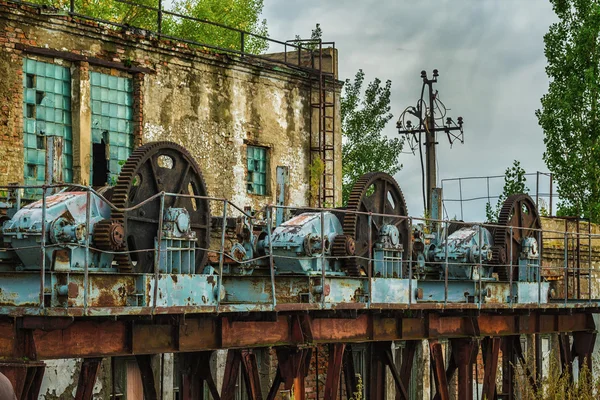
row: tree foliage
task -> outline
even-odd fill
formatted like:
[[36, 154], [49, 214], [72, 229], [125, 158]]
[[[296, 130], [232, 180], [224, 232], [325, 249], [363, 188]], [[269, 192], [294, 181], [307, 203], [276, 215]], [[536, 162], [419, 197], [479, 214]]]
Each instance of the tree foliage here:
[[494, 223], [498, 221], [498, 217], [502, 207], [509, 195], [523, 193], [528, 193], [529, 189], [526, 185], [526, 180], [525, 171], [521, 166], [519, 161], [514, 160], [512, 166], [507, 168], [505, 172], [503, 191], [499, 197], [495, 209], [490, 203], [486, 203], [486, 216], [487, 222]]
[[[266, 37], [268, 33], [266, 19], [259, 19], [263, 9], [263, 0], [175, 0], [170, 3], [169, 10], [175, 13], [202, 20], [206, 20], [249, 32], [253, 34]], [[158, 30], [157, 19], [158, 15], [157, 11], [142, 7], [158, 8], [158, 0], [132, 0], [142, 6], [131, 5], [114, 0], [75, 0], [75, 11], [80, 14], [116, 23], [130, 25], [134, 27], [154, 31]], [[217, 47], [234, 50], [241, 50], [241, 36], [239, 32], [193, 20], [178, 17], [164, 13], [162, 21], [162, 33], [171, 36]], [[245, 35], [244, 42], [244, 50], [249, 53], [259, 54], [268, 48], [267, 40], [249, 35]], [[33, 0], [37, 3], [62, 9], [69, 9], [69, 0]]]
[[543, 131], [546, 148], [544, 159], [558, 186], [558, 193], [561, 200], [558, 213], [590, 218], [594, 222], [600, 222], [600, 122], [599, 118], [600, 70], [600, 2], [596, 0], [550, 0], [559, 21], [551, 25], [544, 38], [547, 63], [546, 72], [550, 79], [548, 93], [541, 98], [541, 109], [535, 111]]
[[343, 202], [346, 203], [353, 185], [358, 178], [364, 173], [378, 171], [386, 172], [392, 175], [401, 169], [398, 158], [402, 150], [403, 142], [398, 138], [389, 138], [382, 134], [384, 127], [392, 118], [390, 103], [391, 80], [387, 80], [384, 86], [378, 78], [369, 83], [363, 93], [363, 88], [365, 73], [360, 69], [356, 74], [353, 81], [349, 79], [345, 80], [344, 90], [341, 100], [341, 117], [344, 140], [342, 145], [343, 179]]

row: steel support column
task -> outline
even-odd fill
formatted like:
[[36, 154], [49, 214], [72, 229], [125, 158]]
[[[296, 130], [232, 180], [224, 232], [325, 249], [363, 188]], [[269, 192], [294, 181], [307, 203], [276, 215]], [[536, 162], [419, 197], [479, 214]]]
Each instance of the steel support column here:
[[96, 380], [100, 365], [102, 361], [102, 358], [85, 358], [82, 362], [75, 399], [78, 400], [91, 400], [93, 396], [93, 390]]
[[371, 345], [370, 359], [369, 382], [367, 393], [367, 400], [384, 400], [386, 395], [386, 361], [385, 363], [386, 355], [386, 346], [390, 346], [389, 342], [376, 342]]
[[241, 362], [241, 355], [240, 350], [236, 349], [232, 349], [227, 351], [227, 358], [223, 377], [223, 381], [221, 393], [221, 400], [234, 400], [235, 398], [236, 389]]
[[182, 383], [181, 392], [182, 400], [203, 400], [203, 390], [204, 382], [206, 382], [212, 396], [213, 400], [220, 400], [220, 396], [210, 370], [210, 361], [213, 351], [204, 351], [206, 352], [184, 353], [181, 355], [182, 365], [181, 369], [182, 373]]
[[241, 355], [242, 377], [243, 375], [247, 395], [249, 400], [262, 400], [262, 395], [259, 374], [256, 356], [254, 353], [248, 350], [242, 350]]
[[482, 351], [484, 366], [484, 375], [482, 392], [482, 396], [484, 399], [493, 400], [496, 396], [497, 391], [496, 384], [496, 379], [498, 366], [499, 354], [501, 344], [501, 340], [498, 336], [493, 338], [485, 338], [482, 343]]
[[405, 341], [405, 345], [402, 351], [401, 360], [401, 365], [399, 373], [403, 383], [404, 387], [408, 390], [410, 382], [411, 374], [413, 365], [414, 357], [417, 346], [417, 344], [421, 342], [412, 340], [413, 341]]
[[[308, 372], [310, 362], [312, 355], [312, 349], [303, 349], [292, 347], [280, 347], [276, 349], [279, 366], [278, 369], [281, 381], [284, 385], [284, 389], [289, 391], [291, 399], [300, 400], [304, 400], [305, 396], [305, 378]], [[270, 394], [274, 391], [272, 387]], [[277, 389], [274, 390], [276, 395]]]
[[0, 372], [6, 376], [12, 385], [18, 400], [32, 400], [38, 398], [40, 388], [45, 369], [45, 364], [42, 362], [16, 362], [12, 363], [0, 363]]
[[324, 400], [336, 400], [338, 397], [338, 390], [340, 387], [340, 380], [343, 362], [343, 358], [346, 346], [344, 343], [335, 343], [329, 345], [329, 356], [324, 394]]
[[349, 400], [354, 397], [353, 395], [357, 388], [358, 383], [356, 376], [356, 372], [353, 359], [351, 346], [347, 346], [343, 356], [343, 372], [346, 391], [346, 396], [347, 400]]
[[144, 400], [158, 400], [154, 376], [151, 363], [152, 357], [151, 355], [137, 355], [136, 358], [138, 365], [140, 371], [144, 394]]
[[443, 351], [441, 344], [437, 340], [433, 339], [429, 341], [431, 358], [430, 362], [436, 388], [436, 396], [441, 400], [449, 400], [450, 398], [447, 378], [444, 364]]
[[452, 352], [457, 365], [458, 375], [458, 400], [473, 400], [473, 363], [475, 362], [478, 351], [478, 347], [477, 342], [472, 339], [453, 339], [451, 342]]
[[596, 337], [596, 333], [592, 332], [573, 332], [573, 353], [578, 357], [580, 370], [586, 365], [589, 372], [591, 375], [592, 369], [592, 358]]

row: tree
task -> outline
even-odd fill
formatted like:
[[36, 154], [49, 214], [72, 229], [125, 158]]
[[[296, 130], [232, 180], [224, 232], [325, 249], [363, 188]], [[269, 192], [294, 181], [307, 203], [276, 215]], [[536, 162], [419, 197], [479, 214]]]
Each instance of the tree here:
[[386, 172], [392, 175], [399, 171], [402, 167], [398, 162], [398, 158], [402, 151], [403, 143], [400, 138], [389, 138], [382, 134], [384, 127], [394, 117], [390, 112], [390, 99], [391, 81], [387, 80], [384, 86], [378, 77], [368, 84], [366, 90], [362, 92], [365, 75], [361, 68], [356, 74], [353, 81], [346, 79], [341, 100], [341, 113], [342, 131], [344, 139], [342, 144], [343, 198], [343, 204], [346, 204], [352, 187], [358, 178], [364, 173], [376, 171]]
[[[170, 3], [170, 10], [175, 13], [198, 19], [206, 20], [249, 32], [256, 35], [267, 37], [268, 31], [265, 19], [260, 19], [263, 7], [263, 0], [175, 0]], [[121, 2], [117, 0], [75, 0], [75, 11], [80, 14], [120, 24], [126, 24], [138, 28], [154, 31], [158, 31], [157, 20], [157, 11], [145, 8], [143, 6], [158, 8], [158, 0], [132, 0], [140, 6]], [[213, 25], [174, 16], [163, 13], [162, 30], [163, 34], [204, 44], [232, 50], [241, 50], [241, 36], [239, 32]], [[244, 48], [245, 52], [256, 54], [263, 52], [268, 48], [267, 40], [249, 35], [244, 36]], [[69, 9], [70, 0], [33, 0], [37, 3], [61, 9]]]
[[512, 166], [507, 168], [505, 172], [503, 191], [499, 197], [495, 209], [490, 203], [486, 203], [486, 216], [487, 222], [494, 223], [498, 221], [498, 217], [504, 203], [509, 196], [513, 194], [528, 193], [529, 189], [526, 185], [525, 171], [521, 166], [519, 161], [514, 160]]
[[541, 98], [541, 108], [535, 112], [544, 133], [545, 152], [544, 159], [558, 186], [558, 194], [561, 199], [558, 215], [566, 214], [590, 218], [592, 222], [600, 222], [600, 75], [600, 2], [596, 0], [550, 0], [559, 21], [551, 25], [544, 39], [547, 62], [546, 72], [550, 79], [548, 92]]

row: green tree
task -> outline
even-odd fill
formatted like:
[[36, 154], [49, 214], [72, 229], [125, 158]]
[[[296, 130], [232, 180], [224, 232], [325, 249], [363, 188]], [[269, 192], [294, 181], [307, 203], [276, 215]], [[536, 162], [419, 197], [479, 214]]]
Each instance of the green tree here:
[[600, 222], [600, 102], [599, 98], [600, 90], [600, 4], [599, 0], [550, 0], [559, 22], [552, 24], [544, 39], [547, 62], [546, 72], [550, 79], [548, 92], [541, 98], [541, 108], [535, 112], [544, 133], [544, 141], [546, 148], [544, 159], [558, 186], [558, 194], [561, 199], [558, 215], [568, 214], [590, 218], [594, 222]]
[[[194, 18], [214, 22], [262, 36], [267, 37], [268, 31], [265, 19], [259, 19], [263, 9], [263, 0], [173, 0], [169, 8], [172, 12]], [[75, 11], [80, 14], [116, 23], [130, 25], [134, 27], [153, 31], [157, 31], [157, 12], [143, 7], [143, 6], [158, 8], [158, 0], [132, 0], [142, 6], [131, 5], [114, 0], [75, 0]], [[241, 36], [239, 32], [193, 20], [173, 16], [169, 14], [163, 14], [162, 34], [231, 50], [241, 50]], [[268, 48], [268, 41], [247, 34], [244, 39], [244, 50], [249, 53], [259, 54]], [[37, 3], [65, 10], [69, 8], [70, 0], [33, 0]]]
[[505, 201], [511, 194], [528, 193], [529, 189], [526, 185], [525, 171], [521, 166], [519, 161], [514, 160], [512, 166], [507, 168], [505, 172], [503, 191], [499, 197], [495, 209], [490, 203], [486, 203], [486, 216], [487, 222], [494, 223], [498, 221], [498, 216]]
[[383, 86], [381, 80], [377, 78], [370, 82], [363, 93], [363, 87], [365, 75], [363, 71], [359, 69], [352, 82], [349, 78], [345, 82], [344, 89], [341, 99], [341, 111], [342, 131], [344, 139], [342, 144], [343, 196], [343, 204], [346, 204], [352, 187], [357, 179], [364, 173], [376, 171], [386, 172], [392, 175], [399, 171], [402, 167], [397, 161], [404, 145], [400, 138], [389, 138], [382, 134], [383, 129], [393, 116], [390, 112], [390, 99], [391, 81], [387, 80]]

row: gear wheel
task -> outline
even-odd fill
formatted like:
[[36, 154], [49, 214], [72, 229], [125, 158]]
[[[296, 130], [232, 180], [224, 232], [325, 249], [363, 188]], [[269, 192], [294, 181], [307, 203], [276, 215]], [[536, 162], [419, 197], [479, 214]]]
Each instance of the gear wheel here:
[[[122, 224], [125, 232], [125, 248], [129, 253], [116, 256], [115, 258], [121, 270], [145, 273], [153, 271], [154, 263], [154, 242], [158, 232], [161, 201], [159, 197], [149, 201], [147, 200], [160, 192], [199, 196], [207, 196], [206, 186], [199, 167], [188, 151], [180, 145], [170, 142], [151, 142], [136, 148], [123, 166], [112, 194], [112, 202], [121, 211], [113, 212], [113, 219]], [[164, 196], [164, 210], [173, 207], [184, 208], [189, 212], [191, 228], [196, 234], [197, 241], [196, 260], [196, 272], [201, 271], [207, 259], [210, 239], [210, 210], [208, 200], [203, 198]]]
[[354, 255], [355, 251], [355, 243], [353, 238], [349, 236], [345, 235], [337, 235], [334, 239], [332, 245], [332, 255], [335, 257], [344, 257]]
[[[518, 268], [519, 255], [523, 238], [534, 237], [541, 241], [541, 220], [533, 199], [528, 194], [513, 194], [506, 199], [499, 214], [498, 225], [493, 231], [494, 243], [492, 250], [492, 263], [496, 265], [496, 270], [500, 281], [510, 281], [510, 267], [506, 264], [511, 264], [514, 268]], [[513, 270], [513, 279], [517, 276], [515, 270]]]
[[93, 238], [93, 242], [96, 247], [102, 250], [111, 251], [117, 251], [123, 248], [125, 237], [124, 229], [122, 224], [114, 220], [110, 219], [111, 220], [102, 220], [94, 225]]
[[[351, 276], [360, 276], [362, 270], [367, 271], [369, 263], [367, 259], [369, 255], [369, 244], [373, 245], [379, 236], [379, 230], [385, 225], [395, 225], [398, 229], [400, 237], [400, 242], [403, 246], [405, 255], [408, 254], [411, 230], [408, 219], [377, 215], [371, 215], [371, 229], [369, 229], [369, 218], [368, 213], [379, 214], [385, 214], [395, 216], [408, 216], [406, 204], [401, 190], [394, 178], [388, 174], [381, 172], [363, 174], [355, 183], [350, 194], [346, 210], [361, 213], [345, 213], [343, 220], [343, 230], [345, 235], [351, 237], [355, 243], [355, 257], [346, 259], [345, 266], [346, 272]], [[409, 265], [404, 265], [406, 271]]]

